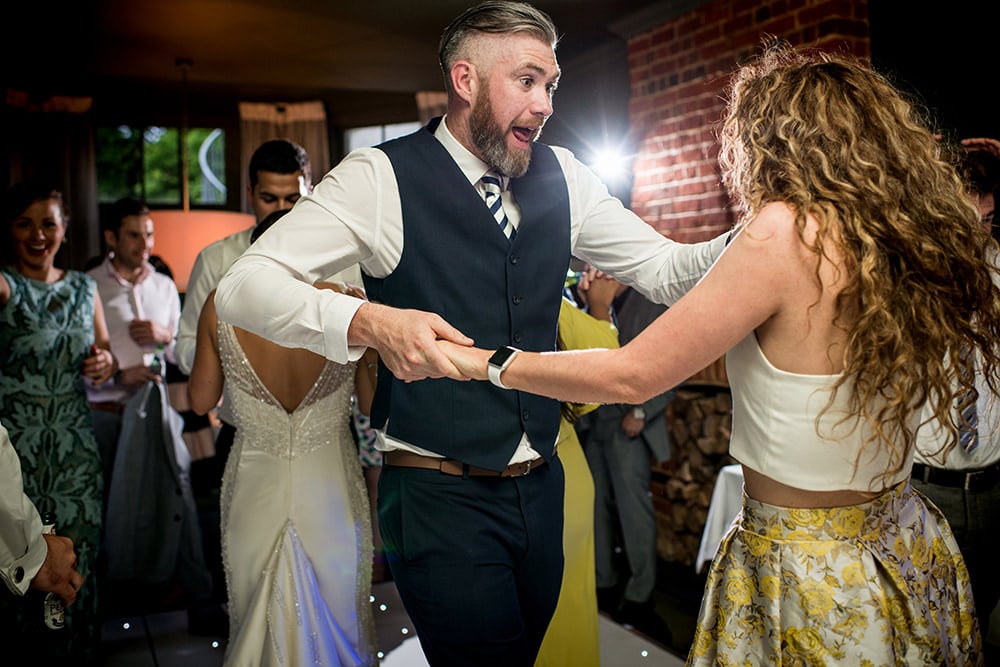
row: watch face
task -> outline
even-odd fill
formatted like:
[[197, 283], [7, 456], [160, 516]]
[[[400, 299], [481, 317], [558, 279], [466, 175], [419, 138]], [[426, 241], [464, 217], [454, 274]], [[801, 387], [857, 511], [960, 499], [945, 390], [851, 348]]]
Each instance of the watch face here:
[[489, 365], [499, 367], [501, 367], [518, 351], [510, 347], [503, 347], [496, 350], [489, 360]]

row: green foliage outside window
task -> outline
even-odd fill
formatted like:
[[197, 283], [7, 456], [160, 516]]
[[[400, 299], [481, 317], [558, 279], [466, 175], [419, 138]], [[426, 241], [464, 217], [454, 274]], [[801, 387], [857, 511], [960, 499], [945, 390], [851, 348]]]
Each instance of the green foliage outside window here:
[[[182, 204], [181, 181], [181, 165], [178, 153], [179, 129], [153, 126], [145, 128], [119, 126], [97, 128], [97, 167], [99, 200], [107, 204], [127, 195], [142, 199], [153, 205], [178, 206]], [[226, 203], [225, 166], [225, 139], [222, 130], [210, 128], [193, 128], [186, 131], [185, 142], [188, 166], [189, 200], [192, 205], [221, 205]]]

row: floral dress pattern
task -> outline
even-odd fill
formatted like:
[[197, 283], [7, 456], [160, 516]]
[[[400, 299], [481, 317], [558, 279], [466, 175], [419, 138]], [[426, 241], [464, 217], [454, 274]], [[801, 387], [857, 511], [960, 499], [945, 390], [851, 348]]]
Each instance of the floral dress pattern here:
[[40, 606], [31, 595], [21, 598], [0, 595], [0, 639], [5, 639], [5, 650], [16, 654], [10, 642], [16, 642], [39, 660], [45, 655], [70, 655], [81, 665], [91, 659], [99, 641], [100, 622], [97, 611], [96, 561], [101, 537], [101, 501], [103, 489], [100, 458], [93, 432], [81, 368], [93, 341], [95, 282], [85, 274], [69, 270], [63, 279], [53, 284], [30, 280], [11, 269], [0, 271], [12, 289], [8, 303], [0, 308], [0, 419], [7, 428], [21, 461], [25, 490], [40, 512], [54, 511], [58, 532], [72, 538], [84, 582], [76, 601], [66, 612], [66, 627], [56, 633], [43, 628]]
[[791, 665], [798, 666], [849, 665], [858, 667], [936, 665], [982, 665], [981, 641], [968, 573], [948, 525], [940, 511], [905, 482], [863, 505], [820, 509], [786, 509], [760, 503], [744, 495], [742, 513], [724, 538], [711, 569], [687, 665]]

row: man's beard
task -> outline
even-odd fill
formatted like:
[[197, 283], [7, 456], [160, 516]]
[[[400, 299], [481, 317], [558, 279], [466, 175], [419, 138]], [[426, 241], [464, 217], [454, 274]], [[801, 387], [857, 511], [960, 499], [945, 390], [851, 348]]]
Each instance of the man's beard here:
[[470, 118], [470, 131], [473, 143], [483, 160], [493, 169], [508, 177], [517, 178], [525, 174], [529, 166], [531, 155], [531, 150], [509, 149], [507, 141], [508, 128], [502, 128], [495, 121], [492, 106], [488, 94], [488, 89], [483, 88], [477, 104], [473, 107]]

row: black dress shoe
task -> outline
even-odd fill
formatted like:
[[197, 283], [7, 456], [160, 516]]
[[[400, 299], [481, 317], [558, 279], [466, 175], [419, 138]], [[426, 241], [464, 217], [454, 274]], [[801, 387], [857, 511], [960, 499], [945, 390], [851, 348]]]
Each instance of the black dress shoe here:
[[188, 608], [188, 631], [190, 635], [212, 637], [227, 638], [229, 633], [229, 619], [228, 614], [223, 605], [215, 603], [197, 604]]
[[613, 617], [618, 613], [619, 608], [620, 598], [616, 588], [612, 587], [597, 587], [597, 604], [599, 610]]
[[651, 599], [641, 603], [625, 600], [621, 608], [614, 617], [616, 621], [625, 627], [634, 629], [662, 645], [668, 647], [672, 646], [672, 633], [664, 620], [656, 610], [654, 601]]

